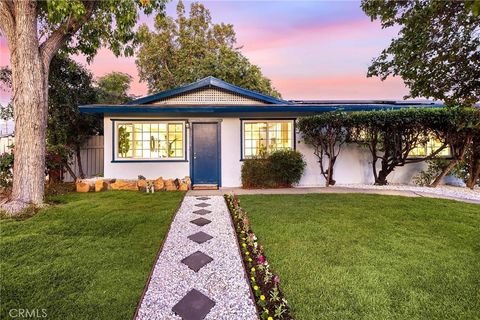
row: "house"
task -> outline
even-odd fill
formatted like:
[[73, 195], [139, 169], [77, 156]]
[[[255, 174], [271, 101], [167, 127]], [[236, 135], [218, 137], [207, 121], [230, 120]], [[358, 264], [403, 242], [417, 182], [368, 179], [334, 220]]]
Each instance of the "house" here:
[[13, 124], [10, 122], [1, 122], [0, 125], [0, 154], [6, 153], [10, 153], [11, 152], [11, 148], [14, 144], [14, 140]]
[[[299, 133], [295, 130], [297, 118], [322, 112], [341, 110], [349, 111], [395, 109], [411, 106], [420, 107], [431, 107], [436, 105], [430, 102], [419, 103], [387, 101], [291, 101], [279, 99], [238, 87], [212, 77], [208, 77], [194, 83], [174, 89], [146, 96], [122, 105], [91, 105], [79, 106], [82, 112], [104, 114], [104, 176], [111, 178], [134, 179], [140, 174], [150, 179], [161, 177], [168, 178], [180, 178], [190, 175], [193, 186], [236, 187], [241, 185], [241, 168], [243, 159], [257, 154], [261, 148], [295, 148], [304, 155], [307, 165], [299, 186], [324, 186], [324, 181], [319, 172], [318, 161], [310, 147], [304, 144]], [[338, 183], [369, 183], [373, 181], [368, 152], [356, 146], [346, 146], [336, 164], [335, 177]], [[395, 171], [389, 178], [390, 182], [407, 183], [423, 164], [405, 166]], [[420, 153], [428, 152], [430, 146], [426, 146]]]

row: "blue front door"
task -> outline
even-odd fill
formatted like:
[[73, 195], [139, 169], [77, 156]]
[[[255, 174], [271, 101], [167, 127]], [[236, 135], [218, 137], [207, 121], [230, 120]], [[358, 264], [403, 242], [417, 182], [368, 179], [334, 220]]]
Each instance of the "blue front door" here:
[[219, 144], [220, 138], [219, 123], [194, 123], [192, 125], [192, 181], [193, 185], [207, 184], [220, 186], [220, 148]]

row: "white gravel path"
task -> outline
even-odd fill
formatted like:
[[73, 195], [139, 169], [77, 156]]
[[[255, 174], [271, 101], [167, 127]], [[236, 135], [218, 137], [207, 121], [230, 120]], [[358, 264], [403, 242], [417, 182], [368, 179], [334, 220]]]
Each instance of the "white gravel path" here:
[[[178, 302], [192, 289], [196, 289], [214, 301], [215, 305], [204, 319], [258, 319], [254, 303], [251, 299], [249, 288], [244, 272], [229, 214], [223, 196], [209, 196], [210, 200], [197, 200], [196, 197], [186, 196], [174, 219], [156, 264], [148, 287], [138, 312], [136, 319], [182, 319], [171, 311], [173, 306]], [[207, 264], [196, 273], [180, 261], [196, 251], [200, 251], [212, 257], [213, 261]], [[200, 231], [206, 232], [214, 238], [199, 245], [186, 237]], [[204, 202], [212, 205], [203, 209], [212, 211], [204, 216], [192, 213], [201, 208], [194, 205]], [[213, 221], [201, 228], [190, 221], [200, 217]]]
[[436, 195], [469, 200], [480, 201], [480, 188], [475, 186], [474, 190], [464, 187], [460, 187], [444, 185], [439, 186], [435, 188], [407, 185], [400, 185], [392, 184], [384, 186], [379, 186], [364, 184], [340, 184], [335, 187], [341, 187], [357, 189], [381, 190], [404, 191], [408, 191], [420, 194], [432, 194]]

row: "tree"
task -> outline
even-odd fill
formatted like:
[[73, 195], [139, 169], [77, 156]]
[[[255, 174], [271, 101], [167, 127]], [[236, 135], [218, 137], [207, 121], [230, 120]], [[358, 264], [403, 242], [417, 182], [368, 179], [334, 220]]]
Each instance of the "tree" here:
[[69, 162], [74, 154], [78, 164], [79, 174], [81, 178], [85, 178], [81, 162], [80, 149], [90, 136], [103, 133], [103, 119], [97, 116], [83, 114], [79, 111], [78, 106], [84, 104], [91, 104], [97, 102], [97, 92], [93, 84], [94, 83], [92, 74], [84, 67], [78, 63], [64, 55], [57, 55], [52, 59], [49, 78], [48, 117], [47, 142], [47, 151], [58, 159], [60, 166], [66, 168], [75, 180], [77, 178], [70, 166]]
[[478, 0], [472, 1], [412, 1], [362, 0], [361, 6], [363, 10], [372, 20], [379, 19], [383, 28], [395, 26], [400, 26], [399, 36], [392, 40], [388, 48], [384, 49], [378, 57], [374, 59], [366, 74], [370, 77], [377, 76], [383, 80], [390, 76], [400, 76], [411, 91], [408, 97], [420, 97], [431, 98], [444, 101], [449, 105], [471, 106], [480, 100], [480, 38], [478, 34], [480, 27], [480, 20], [476, 14], [479, 4]]
[[[446, 113], [444, 109], [413, 109], [406, 109], [377, 111], [357, 112], [349, 114], [350, 135], [350, 139], [355, 142], [368, 148], [372, 156], [372, 169], [376, 185], [384, 185], [388, 184], [387, 178], [397, 167], [401, 167], [408, 164], [421, 162], [435, 158], [439, 153], [447, 147], [447, 142], [443, 141], [441, 146], [426, 156], [413, 158], [409, 155], [418, 146], [426, 144], [430, 137], [440, 138], [438, 131], [442, 126], [443, 120]], [[380, 162], [380, 171], [377, 167], [378, 162]]]
[[14, 215], [30, 204], [39, 205], [43, 203], [46, 132], [47, 125], [48, 77], [51, 59], [63, 46], [67, 52], [81, 52], [92, 58], [101, 46], [109, 47], [116, 55], [125, 54], [132, 54], [136, 39], [134, 28], [138, 18], [137, 7], [147, 14], [158, 8], [163, 10], [165, 0], [60, 0], [38, 1], [8, 1], [0, 1], [0, 28], [2, 35], [6, 38], [10, 52], [10, 62], [12, 70], [12, 92], [16, 139], [13, 187], [11, 201], [2, 207], [7, 211]]
[[97, 79], [97, 96], [98, 103], [121, 104], [125, 103], [132, 99], [132, 98], [128, 93], [132, 79], [132, 76], [126, 73], [120, 72], [111, 72]]
[[[348, 134], [348, 115], [344, 112], [329, 112], [309, 117], [301, 118], [298, 123], [298, 127], [303, 137], [305, 143], [311, 145], [314, 149], [314, 154], [318, 157], [321, 173], [325, 179], [325, 187], [336, 184], [333, 176], [335, 163], [340, 153], [342, 147], [347, 140]], [[324, 163], [325, 159], [327, 162], [327, 168]]]
[[139, 30], [141, 43], [136, 62], [141, 80], [146, 81], [150, 92], [161, 91], [187, 84], [208, 76], [213, 76], [239, 86], [273, 96], [279, 97], [280, 95], [272, 86], [270, 80], [264, 77], [259, 67], [251, 64], [236, 46], [235, 32], [232, 24], [214, 24], [209, 11], [202, 4], [196, 3], [191, 4], [189, 16], [185, 16], [185, 9], [181, 0], [177, 6], [177, 18], [175, 19], [158, 13], [155, 20], [154, 31], [150, 31], [146, 25], [141, 26]]

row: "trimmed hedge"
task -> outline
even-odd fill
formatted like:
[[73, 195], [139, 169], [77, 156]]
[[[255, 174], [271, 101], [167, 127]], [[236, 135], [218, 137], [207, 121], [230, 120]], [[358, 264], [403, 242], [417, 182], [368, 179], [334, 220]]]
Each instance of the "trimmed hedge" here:
[[265, 158], [258, 157], [244, 160], [241, 173], [242, 184], [244, 188], [270, 188], [289, 187], [299, 182], [303, 173], [306, 164], [301, 153], [293, 150], [278, 150], [268, 154]]

